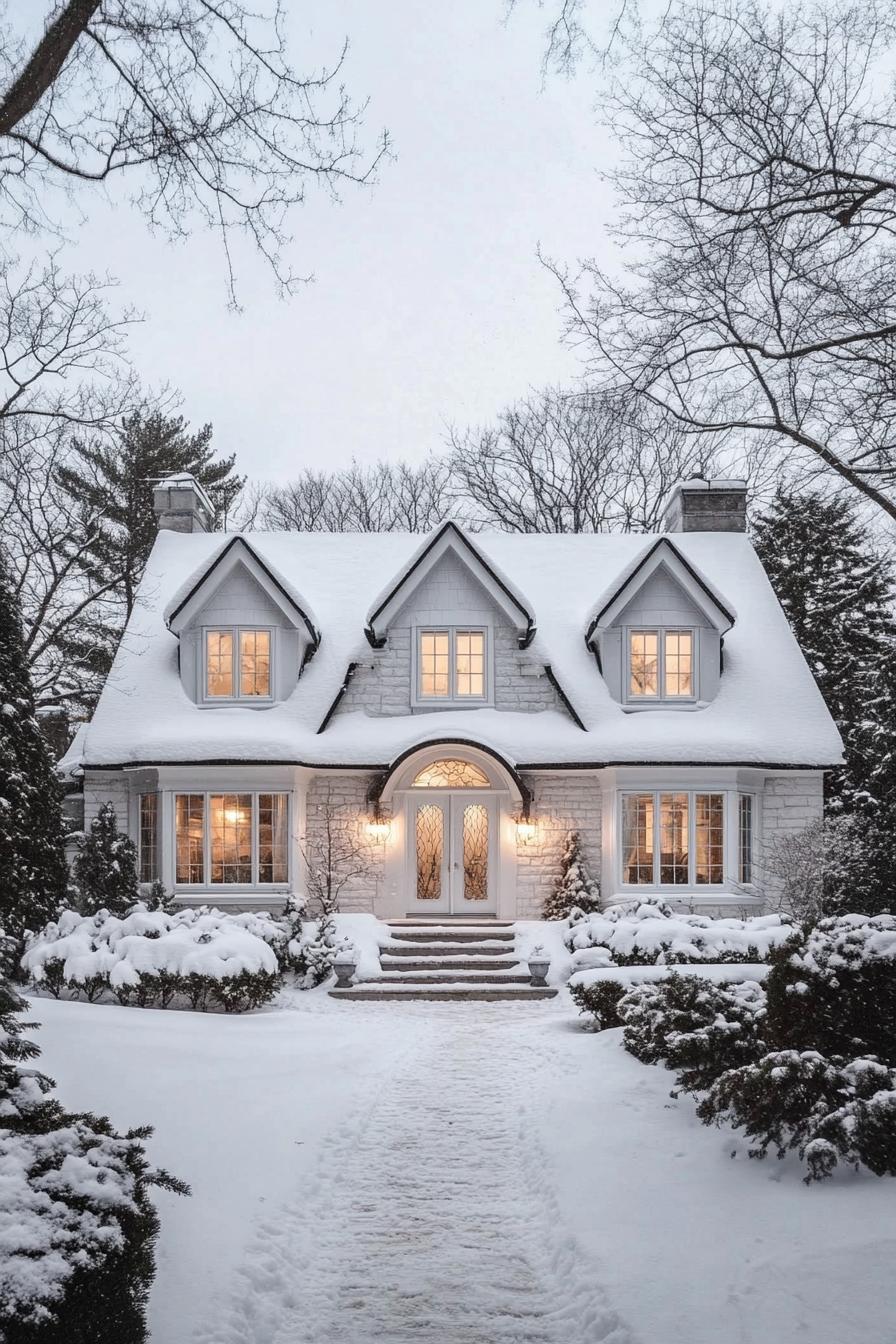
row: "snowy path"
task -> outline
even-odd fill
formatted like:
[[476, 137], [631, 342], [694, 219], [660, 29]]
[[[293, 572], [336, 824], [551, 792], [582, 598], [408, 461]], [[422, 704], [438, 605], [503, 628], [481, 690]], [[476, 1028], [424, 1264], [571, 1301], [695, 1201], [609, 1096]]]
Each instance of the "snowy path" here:
[[196, 1336], [197, 1344], [396, 1344], [409, 1340], [447, 1344], [628, 1344], [630, 1336], [603, 1299], [581, 1249], [565, 1233], [545, 1178], [532, 1117], [550, 1086], [554, 1062], [544, 1039], [533, 1034], [528, 1016], [543, 1011], [533, 1006], [449, 1006], [437, 1012], [427, 1005], [425, 1030], [417, 1034], [371, 1104], [349, 1117], [325, 1143], [315, 1178], [255, 1228], [230, 1298]]

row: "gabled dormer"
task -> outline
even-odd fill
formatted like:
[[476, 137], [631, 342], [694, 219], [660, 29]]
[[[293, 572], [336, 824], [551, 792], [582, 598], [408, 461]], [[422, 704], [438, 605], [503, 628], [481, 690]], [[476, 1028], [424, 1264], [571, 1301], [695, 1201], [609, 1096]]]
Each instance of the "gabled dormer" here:
[[374, 602], [368, 613], [365, 634], [374, 650], [391, 648], [407, 669], [408, 706], [411, 710], [470, 708], [496, 704], [497, 666], [508, 667], [508, 661], [530, 644], [535, 632], [534, 619], [522, 595], [455, 524], [448, 522], [427, 539]]
[[197, 704], [209, 708], [236, 705], [255, 708], [268, 707], [287, 698], [295, 688], [300, 672], [321, 640], [309, 608], [299, 593], [261, 558], [244, 538], [236, 535], [184, 585], [165, 610], [166, 625], [179, 641], [179, 672], [185, 693]]
[[695, 709], [713, 700], [719, 688], [722, 638], [735, 621], [729, 605], [668, 539], [663, 538], [649, 546], [602, 600], [589, 624], [585, 639], [595, 654], [611, 695], [629, 711], [652, 709]]

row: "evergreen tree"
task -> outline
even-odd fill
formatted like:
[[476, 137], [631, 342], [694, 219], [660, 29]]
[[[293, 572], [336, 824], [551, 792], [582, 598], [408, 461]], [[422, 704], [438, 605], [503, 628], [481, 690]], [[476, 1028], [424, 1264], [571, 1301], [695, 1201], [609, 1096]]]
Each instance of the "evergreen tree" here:
[[577, 831], [567, 833], [565, 848], [561, 861], [561, 870], [553, 890], [544, 901], [543, 918], [551, 920], [567, 918], [574, 907], [589, 912], [601, 910], [599, 884], [590, 876], [581, 852], [580, 837]]
[[20, 626], [18, 607], [5, 558], [0, 552], [0, 925], [10, 936], [21, 937], [26, 929], [36, 930], [55, 917], [65, 901], [68, 874], [64, 854], [64, 832], [61, 809], [61, 790], [37, 719]]
[[[869, 750], [869, 691], [880, 682], [882, 663], [893, 649], [896, 638], [894, 569], [892, 561], [871, 543], [853, 505], [841, 498], [826, 498], [819, 493], [779, 489], [769, 511], [754, 524], [754, 545], [844, 741], [846, 767], [828, 774], [826, 785], [829, 801], [835, 810], [860, 811], [873, 785]], [[893, 701], [880, 683], [873, 712], [877, 727], [871, 732], [894, 739]]]
[[118, 829], [115, 807], [110, 803], [104, 803], [91, 823], [90, 830], [83, 838], [73, 865], [73, 876], [78, 905], [83, 913], [92, 915], [103, 909], [117, 916], [124, 916], [139, 898], [139, 888], [136, 868], [136, 847], [129, 837]]
[[93, 667], [99, 659], [99, 672], [108, 671], [117, 643], [134, 606], [137, 589], [158, 529], [152, 505], [154, 483], [175, 473], [190, 472], [203, 485], [215, 508], [215, 526], [221, 526], [245, 482], [233, 473], [235, 457], [215, 459], [210, 424], [191, 432], [183, 417], [138, 411], [125, 418], [111, 440], [75, 441], [70, 460], [58, 470], [58, 480], [70, 497], [88, 514], [103, 517], [94, 540], [81, 562], [93, 581], [111, 584], [109, 605], [86, 636], [72, 641], [71, 656]]

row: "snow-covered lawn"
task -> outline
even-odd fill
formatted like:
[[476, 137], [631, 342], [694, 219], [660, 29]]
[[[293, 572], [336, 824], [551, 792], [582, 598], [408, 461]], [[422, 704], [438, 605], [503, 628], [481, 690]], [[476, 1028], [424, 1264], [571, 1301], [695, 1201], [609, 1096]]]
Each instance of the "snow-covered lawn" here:
[[65, 1105], [108, 1112], [118, 1126], [153, 1122], [152, 1157], [192, 1184], [192, 1199], [160, 1198], [163, 1227], [151, 1316], [154, 1344], [398, 1344], [411, 1339], [442, 1344], [720, 1344], [879, 1344], [896, 1336], [892, 1267], [896, 1256], [896, 1182], [846, 1173], [807, 1189], [796, 1162], [749, 1162], [731, 1132], [705, 1129], [696, 1122], [690, 1100], [670, 1101], [671, 1073], [640, 1064], [621, 1049], [619, 1032], [586, 1034], [566, 994], [544, 1004], [379, 1004], [334, 1002], [319, 992], [295, 996], [294, 1005], [236, 1018], [32, 1000], [45, 1071], [56, 1077]]

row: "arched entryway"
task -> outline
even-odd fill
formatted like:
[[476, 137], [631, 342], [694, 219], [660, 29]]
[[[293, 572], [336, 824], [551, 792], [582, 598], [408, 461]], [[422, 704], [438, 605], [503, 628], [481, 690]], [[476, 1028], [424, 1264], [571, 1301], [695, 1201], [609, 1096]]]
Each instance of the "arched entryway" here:
[[391, 882], [394, 912], [406, 916], [463, 917], [497, 915], [507, 906], [508, 864], [514, 867], [513, 818], [523, 803], [520, 783], [514, 771], [492, 754], [467, 744], [441, 743], [410, 754], [393, 770], [382, 792], [382, 802], [392, 811], [394, 836]]

